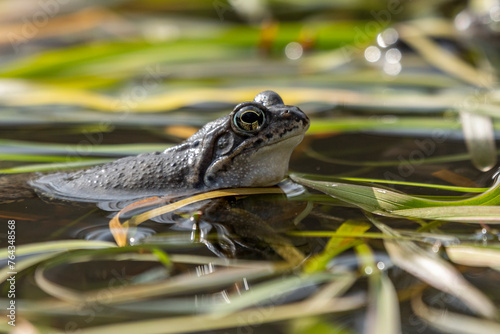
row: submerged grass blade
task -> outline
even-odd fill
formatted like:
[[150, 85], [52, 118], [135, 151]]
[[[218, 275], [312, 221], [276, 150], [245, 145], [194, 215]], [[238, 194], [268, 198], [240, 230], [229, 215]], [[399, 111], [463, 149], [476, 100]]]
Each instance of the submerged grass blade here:
[[83, 329], [79, 332], [82, 334], [99, 334], [103, 333], [112, 334], [130, 334], [139, 332], [145, 334], [175, 334], [231, 328], [248, 329], [267, 323], [293, 319], [310, 316], [332, 313], [344, 312], [356, 309], [364, 305], [365, 301], [363, 297], [359, 295], [349, 297], [335, 298], [330, 300], [327, 304], [319, 308], [310, 308], [307, 301], [275, 306], [273, 305], [256, 308], [251, 308], [227, 315], [219, 316], [213, 314], [152, 319], [108, 325], [99, 326]]
[[458, 334], [475, 334], [479, 333], [484, 334], [496, 334], [500, 333], [500, 323], [494, 321], [476, 318], [463, 314], [454, 313], [448, 310], [429, 307], [422, 301], [422, 294], [416, 294], [411, 301], [412, 308], [416, 315], [423, 319], [433, 327], [443, 332]]
[[[90, 240], [61, 240], [57, 241], [52, 241], [22, 245], [16, 247], [16, 255], [19, 256], [29, 255], [37, 253], [42, 253], [55, 252], [66, 251], [74, 249], [98, 249], [102, 248], [117, 247], [114, 243], [106, 241]], [[6, 256], [0, 256], [0, 261], [7, 259], [7, 248], [2, 248], [4, 249], [0, 249], [0, 253]]]
[[127, 228], [137, 226], [147, 220], [160, 215], [174, 211], [190, 204], [209, 199], [212, 199], [220, 197], [244, 195], [263, 194], [273, 194], [282, 193], [282, 189], [275, 187], [277, 188], [245, 188], [222, 190], [213, 191], [192, 196], [164, 206], [146, 212], [133, 217], [122, 224], [120, 222], [120, 215], [137, 208], [137, 204], [141, 205], [146, 204], [149, 200], [152, 204], [156, 204], [163, 199], [157, 198], [150, 198], [130, 205], [123, 209], [110, 220], [109, 226], [118, 245], [123, 246], [127, 244], [126, 238]]
[[[47, 254], [41, 254], [32, 256], [26, 259], [18, 260], [15, 263], [15, 269], [17, 273], [19, 273], [28, 268], [39, 263], [51, 258], [57, 255], [57, 253], [51, 253]], [[8, 265], [0, 269], [0, 283], [5, 282], [12, 275], [12, 271]], [[9, 262], [6, 263], [9, 264]]]
[[475, 114], [461, 110], [460, 117], [466, 145], [471, 156], [471, 160], [475, 167], [484, 172], [490, 170], [495, 166], [497, 159], [495, 139], [495, 135], [492, 123], [492, 119], [488, 116]]
[[[105, 305], [113, 305], [150, 299], [162, 296], [175, 295], [181, 293], [193, 293], [206, 291], [209, 289], [224, 289], [238, 281], [244, 278], [249, 280], [256, 279], [264, 279], [281, 271], [285, 268], [279, 264], [266, 264], [258, 266], [253, 265], [247, 266], [236, 266], [219, 269], [213, 272], [199, 276], [189, 272], [177, 275], [166, 280], [153, 283], [142, 283], [124, 286], [119, 289], [110, 290], [108, 289], [101, 289], [82, 292], [78, 290], [69, 288], [54, 282], [47, 278], [44, 274], [51, 264], [38, 266], [35, 276], [36, 281], [41, 288], [47, 293], [58, 299], [67, 301], [71, 303], [97, 303]], [[131, 254], [128, 258], [130, 260], [143, 261], [153, 261], [158, 259], [150, 254]], [[116, 260], [127, 260], [125, 256]]]
[[[496, 317], [497, 310], [492, 301], [477, 288], [468, 282], [455, 267], [441, 258], [436, 254], [425, 250], [417, 246], [414, 242], [402, 240], [384, 240], [384, 246], [393, 263], [397, 266], [430, 285], [442, 291], [458, 298], [473, 311], [484, 317], [492, 319]], [[367, 217], [378, 229], [387, 234], [399, 237], [399, 233], [377, 219], [372, 214], [367, 214]]]
[[291, 275], [265, 282], [255, 286], [250, 290], [245, 292], [241, 295], [229, 296], [230, 303], [224, 304], [214, 307], [212, 313], [217, 316], [221, 316], [229, 313], [233, 313], [245, 308], [252, 306], [257, 306], [263, 304], [281, 304], [283, 300], [295, 290], [305, 287], [322, 283], [329, 281], [333, 281], [338, 278], [342, 278], [342, 275], [337, 275], [326, 273], [319, 273], [310, 275]]
[[336, 298], [340, 296], [344, 293], [357, 281], [358, 277], [357, 273], [348, 271], [344, 271], [346, 272], [339, 273], [329, 282], [321, 287], [318, 291], [307, 300], [309, 307], [315, 309], [328, 305], [331, 299]]
[[373, 295], [373, 306], [376, 311], [375, 319], [374, 323], [367, 319], [366, 328], [369, 330], [365, 332], [376, 334], [380, 333], [393, 334], [397, 334], [402, 333], [401, 329], [400, 312], [398, 297], [395, 287], [386, 274], [382, 273], [379, 275], [371, 275], [373, 276], [370, 280], [370, 289], [374, 290]]
[[[399, 237], [392, 236], [381, 233], [377, 233], [367, 232], [363, 233], [357, 232], [341, 232], [339, 230], [335, 231], [292, 231], [288, 233], [288, 235], [306, 237], [318, 237], [322, 238], [326, 237], [335, 238], [348, 238], [352, 239], [356, 238], [379, 239], [394, 239]], [[402, 237], [403, 239], [407, 238]]]
[[157, 197], [152, 197], [150, 198], [144, 199], [126, 206], [126, 207], [119, 212], [110, 220], [109, 224], [109, 228], [118, 246], [121, 247], [127, 245], [128, 241], [127, 237], [128, 233], [129, 227], [135, 227], [129, 225], [128, 221], [122, 224], [120, 222], [120, 215], [121, 215], [132, 210], [152, 205], [158, 204], [164, 201]]
[[446, 253], [452, 262], [463, 265], [471, 266], [476, 267], [500, 267], [500, 247], [491, 246], [471, 245], [462, 244], [460, 245], [452, 245], [446, 247]]
[[477, 313], [484, 317], [492, 319], [496, 317], [496, 306], [481, 291], [465, 280], [455, 267], [437, 256], [432, 256], [411, 242], [405, 241], [399, 241], [385, 240], [384, 245], [393, 263], [423, 281], [440, 290], [457, 297]]
[[[54, 257], [63, 252], [76, 249], [94, 249], [114, 247], [117, 246], [113, 243], [102, 241], [76, 240], [64, 240], [60, 241], [53, 241], [16, 246], [16, 256], [30, 256], [16, 261], [16, 271], [20, 272], [34, 265], [46, 260]], [[10, 275], [11, 271], [8, 266], [0, 269], [0, 283], [5, 281]], [[0, 254], [5, 254], [5, 256], [1, 256], [0, 261], [8, 261], [8, 255], [7, 248], [5, 248], [0, 250]]]
[[366, 244], [359, 244], [355, 249], [358, 258], [362, 268], [362, 272], [368, 276], [369, 282], [369, 297], [364, 334], [376, 334], [380, 333], [395, 334], [401, 333], [401, 324], [399, 308], [399, 303], [396, 291], [391, 281], [384, 272], [379, 271], [375, 262], [372, 249]]

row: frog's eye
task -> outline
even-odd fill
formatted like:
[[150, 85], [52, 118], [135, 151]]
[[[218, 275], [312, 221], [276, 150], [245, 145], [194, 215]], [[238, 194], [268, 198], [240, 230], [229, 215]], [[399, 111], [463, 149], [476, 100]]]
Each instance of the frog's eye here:
[[234, 125], [240, 130], [244, 132], [252, 133], [257, 131], [261, 128], [265, 121], [265, 112], [261, 109], [256, 106], [252, 105], [244, 106], [235, 112], [233, 119]]

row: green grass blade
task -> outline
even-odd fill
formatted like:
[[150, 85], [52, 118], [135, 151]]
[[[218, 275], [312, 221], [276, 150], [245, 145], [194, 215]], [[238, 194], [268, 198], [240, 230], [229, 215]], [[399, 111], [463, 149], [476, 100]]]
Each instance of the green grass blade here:
[[[27, 141], [0, 139], [0, 149], [18, 150], [20, 151], [19, 156], [23, 156], [25, 153], [30, 154], [40, 154], [40, 159], [46, 156], [41, 154], [46, 154], [70, 156], [79, 155], [82, 150], [81, 145], [47, 143], [43, 143]], [[132, 155], [147, 152], [162, 151], [172, 145], [168, 144], [117, 144], [109, 145], [99, 144], [91, 145], [89, 141], [89, 149], [85, 148], [85, 156], [98, 155], [108, 155], [112, 156], [117, 155]], [[6, 157], [12, 155], [14, 159], [17, 153], [12, 153], [9, 155], [5, 154]], [[60, 157], [54, 157], [54, 159], [63, 159]], [[27, 161], [37, 161], [35, 160], [24, 160]], [[54, 162], [59, 160], [53, 160]]]
[[416, 217], [424, 219], [428, 219], [463, 222], [476, 223], [486, 222], [491, 223], [500, 223], [500, 206], [484, 206], [478, 205], [476, 206], [454, 206], [432, 207], [398, 210], [392, 211], [393, 214], [408, 217]]
[[50, 171], [56, 171], [75, 168], [87, 167], [95, 165], [102, 164], [112, 161], [114, 159], [90, 159], [85, 161], [69, 162], [59, 163], [59, 162], [43, 164], [36, 164], [20, 166], [10, 168], [0, 169], [0, 173], [8, 174], [21, 173], [37, 172]]
[[[483, 193], [467, 199], [452, 201], [444, 201], [430, 200], [376, 187], [332, 182], [319, 181], [307, 179], [292, 174], [290, 177], [295, 181], [304, 185], [323, 192], [331, 196], [355, 205], [367, 211], [374, 213], [388, 215], [402, 215], [407, 217], [411, 217], [428, 219], [439, 219], [444, 218], [452, 220], [454, 216], [458, 218], [467, 218], [467, 221], [476, 220], [482, 217], [489, 221], [494, 221], [498, 220], [498, 208], [492, 206], [500, 203], [500, 178], [496, 180], [493, 186]], [[474, 206], [482, 206], [477, 208]], [[458, 207], [454, 209], [450, 207]]]
[[[324, 270], [333, 257], [358, 244], [362, 241], [351, 237], [334, 237], [336, 236], [330, 238], [330, 239], [322, 253], [314, 256], [307, 261], [304, 268], [304, 272], [316, 272]], [[362, 234], [370, 228], [370, 225], [362, 221], [348, 220], [339, 227], [336, 232], [331, 232], [339, 235], [346, 234], [355, 234], [357, 235]]]
[[40, 155], [23, 154], [19, 154], [11, 153], [13, 154], [0, 153], [0, 160], [3, 161], [12, 161], [35, 162], [63, 162], [68, 160], [67, 157], [56, 156]]
[[379, 179], [368, 178], [348, 177], [331, 176], [310, 174], [298, 173], [293, 173], [293, 175], [311, 180], [326, 181], [338, 182], [341, 181], [350, 181], [359, 183], [362, 182], [376, 183], [389, 184], [400, 185], [423, 188], [429, 188], [441, 190], [461, 192], [470, 193], [481, 193], [486, 191], [491, 188], [464, 187], [443, 185], [425, 183], [393, 180]]
[[355, 205], [370, 212], [383, 213], [391, 213], [392, 211], [418, 207], [432, 206], [432, 201], [421, 199], [397, 192], [375, 187], [341, 183], [317, 181], [302, 178], [295, 175], [290, 175], [293, 180], [301, 184], [323, 192], [329, 195]]

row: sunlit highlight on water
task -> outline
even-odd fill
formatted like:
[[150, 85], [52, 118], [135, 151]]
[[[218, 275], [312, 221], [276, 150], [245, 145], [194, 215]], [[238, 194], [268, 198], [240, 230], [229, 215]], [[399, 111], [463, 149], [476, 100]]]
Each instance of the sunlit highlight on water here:
[[381, 57], [381, 52], [379, 48], [375, 46], [370, 46], [366, 48], [364, 54], [366, 60], [373, 63], [378, 61]]
[[365, 60], [371, 63], [375, 63], [379, 62], [379, 65], [385, 73], [391, 76], [396, 76], [401, 72], [402, 68], [401, 62], [402, 58], [402, 54], [400, 50], [393, 46], [399, 39], [399, 33], [393, 28], [389, 28], [378, 34], [376, 41], [377, 41], [377, 46], [372, 45], [367, 47], [364, 52]]
[[285, 53], [286, 57], [292, 60], [296, 60], [302, 57], [303, 53], [303, 49], [302, 45], [296, 42], [290, 42], [285, 48]]

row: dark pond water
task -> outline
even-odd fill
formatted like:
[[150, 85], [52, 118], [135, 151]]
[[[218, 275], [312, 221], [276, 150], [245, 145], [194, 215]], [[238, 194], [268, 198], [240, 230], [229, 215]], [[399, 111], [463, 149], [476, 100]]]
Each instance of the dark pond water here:
[[[78, 252], [64, 257], [44, 270], [45, 280], [81, 292], [110, 288], [110, 281], [119, 281], [125, 285], [145, 282], [152, 285], [182, 275], [196, 275], [204, 271], [216, 271], [223, 267], [216, 264], [196, 264], [193, 259], [213, 258], [277, 262], [287, 258], [284, 250], [276, 245], [291, 245], [307, 258], [322, 253], [330, 238], [304, 237], [291, 232], [335, 231], [347, 220], [368, 221], [363, 210], [328, 197], [309, 203], [289, 195], [255, 195], [246, 197], [230, 197], [202, 202], [173, 214], [165, 214], [147, 221], [128, 231], [128, 244], [140, 247], [163, 249], [172, 257], [190, 256], [191, 262], [179, 261], [168, 267], [155, 260], [124, 258], [120, 260], [106, 253], [80, 258]], [[491, 186], [494, 172], [479, 172], [468, 159], [452, 158], [428, 164], [427, 159], [458, 156], [468, 153], [460, 133], [451, 131], [437, 139], [430, 133], [405, 134], [401, 132], [346, 131], [342, 133], [308, 135], [293, 155], [289, 168], [296, 173], [404, 181], [447, 185], [449, 180], [444, 175], [459, 175], [478, 188]], [[1, 218], [16, 220], [16, 246], [60, 240], [94, 240], [115, 242], [109, 226], [110, 219], [124, 203], [91, 204], [45, 201], [33, 195], [0, 205]], [[266, 282], [261, 278], [247, 279], [245, 273], [233, 282], [191, 292], [182, 292], [154, 298], [151, 304], [141, 301], [102, 306], [90, 305], [79, 306], [76, 310], [44, 315], [55, 328], [81, 328], [129, 320], [142, 320], [166, 314], [172, 316], [201, 312], [208, 307], [223, 303], [227, 295]], [[79, 143], [86, 138], [63, 127], [11, 128], [2, 132], [2, 138], [57, 143]], [[422, 288], [419, 280], [393, 265], [380, 239], [366, 239], [374, 252], [376, 261], [383, 264], [397, 291], [403, 295]], [[151, 127], [138, 130], [116, 127], [114, 131], [102, 134], [102, 144], [143, 142], [141, 143], [175, 144], [179, 139], [173, 140], [162, 134], [162, 128]], [[50, 292], [36, 277], [37, 271], [28, 270], [17, 276], [17, 298], [28, 303], [45, 300]], [[462, 241], [483, 242], [487, 237], [477, 224], [447, 223], [438, 225], [441, 235], [451, 243]], [[500, 273], [490, 269], [473, 269], [459, 268], [467, 279], [493, 299], [499, 299], [495, 284], [500, 278]], [[322, 316], [320, 321], [355, 332], [364, 331], [366, 310], [362, 307], [351, 311]], [[404, 333], [439, 333], [414, 314], [408, 300], [401, 296], [401, 322]], [[471, 313], [459, 300], [438, 290], [427, 289], [423, 297], [427, 304], [467, 313]], [[408, 185], [388, 185], [393, 188], [409, 194], [427, 196], [456, 196], [456, 192]], [[322, 283], [303, 285], [290, 292], [275, 306], [302, 300], [317, 291]], [[331, 261], [328, 268], [345, 268], [356, 273], [359, 264], [356, 254], [348, 250]], [[379, 217], [386, 225], [398, 230], [417, 231], [422, 221]], [[289, 332], [290, 322], [274, 322], [249, 326], [261, 333]], [[351, 296], [366, 293], [370, 282], [361, 277], [346, 293]], [[19, 175], [3, 175], [4, 179], [19, 182]], [[147, 209], [123, 215], [122, 221]], [[280, 275], [287, 278], [295, 275], [293, 270]], [[437, 241], [430, 236], [427, 241], [429, 247]], [[1, 163], [2, 168], [13, 167], [14, 163]], [[367, 232], [379, 232], [373, 225]], [[5, 228], [2, 233], [5, 242]]]

